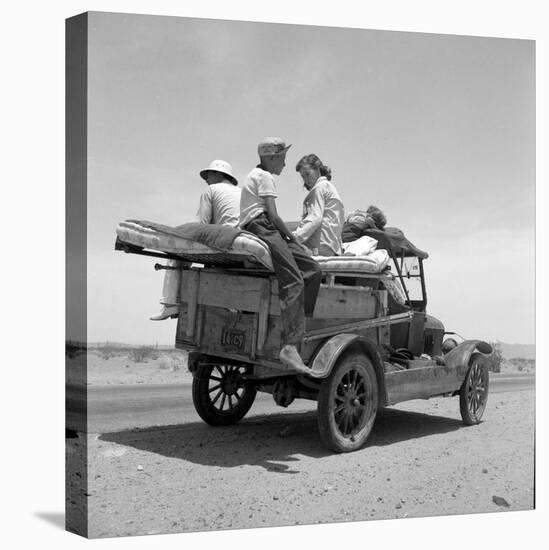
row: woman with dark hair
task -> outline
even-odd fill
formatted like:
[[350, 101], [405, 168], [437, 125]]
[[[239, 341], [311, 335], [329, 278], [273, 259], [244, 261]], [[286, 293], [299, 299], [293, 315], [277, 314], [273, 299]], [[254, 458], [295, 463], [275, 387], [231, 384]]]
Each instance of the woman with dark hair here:
[[300, 173], [305, 187], [308, 191], [303, 203], [303, 218], [293, 233], [297, 241], [305, 246], [315, 255], [332, 256], [341, 254], [341, 236], [344, 220], [344, 207], [337, 190], [331, 182], [331, 169], [322, 162], [316, 154], [310, 154], [301, 158], [296, 167], [296, 171]]

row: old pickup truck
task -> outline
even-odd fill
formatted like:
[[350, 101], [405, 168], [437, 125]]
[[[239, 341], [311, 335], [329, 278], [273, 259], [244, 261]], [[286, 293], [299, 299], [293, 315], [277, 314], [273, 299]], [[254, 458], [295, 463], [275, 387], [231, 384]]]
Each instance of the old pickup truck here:
[[355, 451], [364, 445], [373, 427], [379, 408], [414, 399], [425, 399], [437, 396], [457, 396], [463, 422], [469, 425], [480, 422], [487, 402], [489, 380], [487, 357], [492, 351], [490, 345], [480, 340], [466, 340], [458, 344], [452, 337], [443, 342], [446, 333], [442, 323], [426, 312], [427, 301], [424, 261], [429, 255], [415, 247], [398, 229], [370, 230], [368, 236], [377, 241], [377, 260], [359, 257], [319, 258], [323, 279], [313, 316], [307, 319], [306, 334], [300, 349], [303, 360], [311, 369], [311, 374], [299, 374], [279, 362], [281, 325], [277, 283], [267, 258], [247, 253], [244, 246], [222, 252], [200, 245], [186, 246], [177, 240], [183, 233], [174, 230], [162, 241], [163, 226], [148, 225], [143, 232], [138, 221], [130, 229], [122, 222], [117, 230], [116, 249], [175, 261], [155, 268], [177, 270], [180, 274], [180, 299], [175, 346], [188, 351], [188, 367], [193, 374], [192, 397], [197, 412], [206, 423], [216, 426], [233, 424], [242, 419], [251, 408], [258, 391], [270, 393], [278, 405], [286, 407], [297, 398], [317, 401], [319, 434], [324, 445], [337, 452]]

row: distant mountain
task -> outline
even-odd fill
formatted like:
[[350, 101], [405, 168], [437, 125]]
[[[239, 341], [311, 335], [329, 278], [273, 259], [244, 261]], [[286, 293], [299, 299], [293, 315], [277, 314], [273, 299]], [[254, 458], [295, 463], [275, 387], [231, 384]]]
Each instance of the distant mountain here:
[[535, 351], [536, 353], [535, 345], [531, 344], [507, 344], [500, 341], [500, 346], [502, 351], [503, 357], [506, 359], [516, 358], [535, 359]]

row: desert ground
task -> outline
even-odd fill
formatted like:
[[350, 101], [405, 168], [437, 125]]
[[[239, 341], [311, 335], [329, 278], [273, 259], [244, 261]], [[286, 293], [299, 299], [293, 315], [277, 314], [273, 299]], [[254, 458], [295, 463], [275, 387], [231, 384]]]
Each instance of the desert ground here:
[[[67, 440], [68, 500], [83, 492], [88, 505], [89, 537], [100, 537], [382, 519], [458, 514], [528, 510], [534, 508], [534, 390], [530, 389], [491, 394], [482, 424], [465, 428], [460, 419], [458, 397], [411, 401], [379, 411], [374, 429], [365, 447], [355, 453], [335, 454], [323, 448], [316, 427], [315, 403], [299, 399], [286, 410], [274, 405], [268, 414], [252, 409], [238, 425], [215, 429], [203, 423], [196, 414], [189, 414], [176, 423], [85, 434]], [[103, 358], [89, 354], [88, 385], [155, 384], [190, 383], [184, 355], [171, 353], [136, 364], [127, 357]], [[78, 448], [86, 443], [90, 462], [84, 476], [77, 461]], [[504, 373], [516, 372], [516, 364], [502, 369]], [[520, 372], [530, 372], [534, 363], [528, 363]], [[191, 400], [189, 387], [181, 399]]]

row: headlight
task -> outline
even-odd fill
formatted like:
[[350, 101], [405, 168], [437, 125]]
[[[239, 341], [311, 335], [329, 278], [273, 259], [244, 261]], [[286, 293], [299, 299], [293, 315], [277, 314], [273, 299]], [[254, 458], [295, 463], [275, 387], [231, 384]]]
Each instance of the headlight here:
[[448, 338], [443, 342], [442, 346], [442, 350], [443, 354], [446, 354], [457, 346], [458, 344], [456, 340], [452, 338]]

